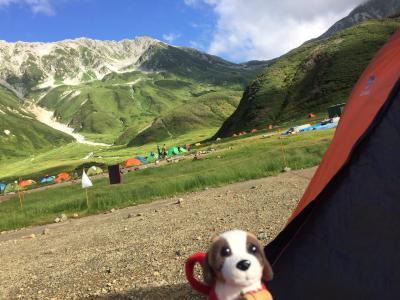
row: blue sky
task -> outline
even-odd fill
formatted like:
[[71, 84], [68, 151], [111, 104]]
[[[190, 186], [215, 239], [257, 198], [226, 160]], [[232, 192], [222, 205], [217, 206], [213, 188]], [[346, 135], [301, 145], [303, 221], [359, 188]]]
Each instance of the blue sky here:
[[[362, 0], [282, 0], [278, 1], [272, 0], [0, 0], [0, 39], [12, 42], [19, 41], [56, 41], [71, 38], [86, 37], [98, 39], [118, 40], [146, 35], [176, 45], [191, 46], [236, 62], [254, 59], [268, 59], [276, 57], [297, 46], [306, 40], [321, 34], [338, 19], [344, 16]], [[312, 13], [307, 10], [299, 11], [299, 7], [305, 7], [312, 4]]]

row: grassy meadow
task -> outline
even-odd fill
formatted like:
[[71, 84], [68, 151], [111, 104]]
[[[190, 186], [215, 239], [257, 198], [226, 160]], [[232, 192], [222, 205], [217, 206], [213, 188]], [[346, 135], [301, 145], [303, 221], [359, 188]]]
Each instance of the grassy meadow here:
[[[280, 173], [286, 165], [293, 169], [312, 167], [318, 164], [332, 138], [334, 130], [316, 131], [282, 138], [278, 135], [268, 138], [262, 138], [262, 134], [248, 135], [242, 137], [225, 139], [220, 142], [215, 142], [204, 145], [202, 150], [212, 149], [216, 150], [196, 161], [190, 159], [176, 163], [167, 164], [156, 168], [150, 168], [125, 174], [123, 184], [110, 186], [107, 178], [97, 180], [89, 191], [91, 202], [87, 208], [84, 193], [79, 184], [41, 191], [25, 195], [24, 207], [20, 210], [18, 196], [8, 201], [0, 203], [0, 230], [8, 230], [28, 226], [52, 222], [56, 216], [62, 213], [69, 215], [77, 213], [81, 216], [99, 213], [115, 208], [121, 208], [183, 193], [226, 184], [273, 175]], [[82, 151], [83, 155], [88, 149], [83, 150], [80, 145], [76, 150], [73, 145], [66, 152]], [[123, 155], [127, 149], [122, 148], [114, 152]], [[53, 152], [55, 165], [58, 156]]]

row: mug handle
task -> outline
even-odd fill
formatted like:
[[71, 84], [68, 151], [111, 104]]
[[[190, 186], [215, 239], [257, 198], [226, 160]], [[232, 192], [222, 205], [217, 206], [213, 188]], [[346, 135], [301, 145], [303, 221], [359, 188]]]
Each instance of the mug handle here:
[[194, 277], [194, 268], [197, 263], [199, 263], [203, 268], [205, 258], [207, 253], [203, 253], [199, 252], [192, 255], [187, 259], [185, 265], [185, 269], [186, 277], [192, 288], [198, 292], [204, 295], [208, 296], [211, 290], [211, 287], [198, 280]]

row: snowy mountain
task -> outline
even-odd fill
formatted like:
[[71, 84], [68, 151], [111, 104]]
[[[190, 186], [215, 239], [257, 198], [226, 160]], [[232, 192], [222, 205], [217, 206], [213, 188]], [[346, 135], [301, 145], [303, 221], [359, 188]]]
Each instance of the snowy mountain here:
[[29, 43], [23, 42], [9, 43], [4, 41], [0, 41], [0, 80], [11, 86], [18, 91], [23, 94], [32, 89], [53, 87], [53, 86], [62, 84], [73, 85], [86, 81], [101, 79], [106, 75], [115, 72], [125, 72], [139, 69], [141, 67], [137, 63], [144, 53], [153, 45], [162, 45], [163, 43], [157, 40], [146, 37], [140, 37], [133, 40], [113, 41], [103, 41], [87, 39], [65, 40], [65, 41], [50, 43]]
[[22, 42], [10, 43], [0, 40], [0, 84], [14, 90], [20, 95], [26, 96], [30, 91], [55, 87], [61, 85], [77, 85], [83, 82], [102, 79], [107, 75], [113, 73], [123, 73], [135, 71], [157, 72], [161, 71], [181, 73], [186, 76], [199, 77], [195, 73], [210, 70], [219, 71], [225, 73], [259, 70], [265, 66], [264, 62], [250, 66], [231, 63], [217, 57], [200, 52], [194, 49], [171, 46], [160, 41], [149, 37], [139, 37], [132, 40], [112, 41], [102, 41], [83, 38], [50, 43], [32, 43]]

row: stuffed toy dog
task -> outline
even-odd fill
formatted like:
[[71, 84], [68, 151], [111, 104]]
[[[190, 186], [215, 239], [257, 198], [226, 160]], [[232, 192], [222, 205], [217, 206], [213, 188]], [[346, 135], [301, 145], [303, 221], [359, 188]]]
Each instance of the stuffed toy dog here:
[[[239, 230], [232, 230], [224, 233], [214, 239], [207, 253], [198, 253], [194, 254], [187, 259], [185, 266], [186, 277], [193, 289], [202, 294], [208, 296], [208, 300], [272, 300], [272, 296], [268, 291], [262, 281], [270, 281], [273, 277], [273, 273], [270, 265], [266, 259], [261, 246], [255, 235]], [[199, 281], [194, 277], [194, 266], [198, 263], [202, 266], [204, 283]]]

